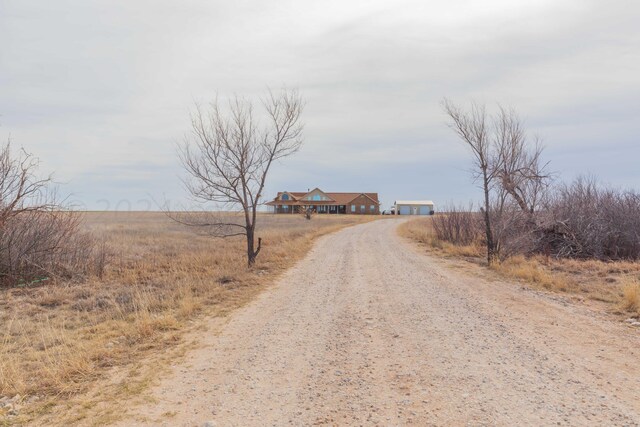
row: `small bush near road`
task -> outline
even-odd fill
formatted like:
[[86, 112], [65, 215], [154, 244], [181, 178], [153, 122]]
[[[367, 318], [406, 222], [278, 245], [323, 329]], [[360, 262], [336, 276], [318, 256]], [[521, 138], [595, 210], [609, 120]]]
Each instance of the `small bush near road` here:
[[432, 227], [435, 234], [438, 239], [455, 245], [462, 246], [470, 245], [478, 242], [482, 236], [482, 219], [476, 211], [475, 213], [472, 204], [467, 208], [452, 206], [444, 208], [442, 213], [436, 214], [433, 218]]

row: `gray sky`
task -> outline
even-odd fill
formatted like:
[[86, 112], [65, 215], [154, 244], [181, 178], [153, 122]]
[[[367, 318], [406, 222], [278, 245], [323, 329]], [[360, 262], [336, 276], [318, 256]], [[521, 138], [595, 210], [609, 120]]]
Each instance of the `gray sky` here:
[[596, 173], [605, 183], [640, 188], [640, 2], [623, 0], [455, 1], [197, 1], [63, 1], [0, 0], [0, 140], [10, 139], [42, 160], [41, 171], [52, 172], [79, 205], [92, 209], [147, 209], [150, 197], [178, 202], [186, 198], [179, 179], [182, 173], [176, 155], [176, 145], [189, 129], [189, 111], [194, 102], [237, 94], [257, 99], [267, 87], [298, 87], [308, 104], [305, 111], [306, 137], [302, 152], [274, 167], [266, 194], [272, 198], [278, 190], [296, 191], [316, 187], [331, 191], [378, 191], [385, 208], [396, 199], [431, 199], [441, 205], [449, 201], [465, 202], [480, 196], [469, 175], [470, 155], [447, 127], [439, 102], [446, 96], [459, 104], [473, 100], [493, 106], [498, 102], [516, 107], [531, 132], [543, 137], [550, 166], [568, 180], [581, 173]]

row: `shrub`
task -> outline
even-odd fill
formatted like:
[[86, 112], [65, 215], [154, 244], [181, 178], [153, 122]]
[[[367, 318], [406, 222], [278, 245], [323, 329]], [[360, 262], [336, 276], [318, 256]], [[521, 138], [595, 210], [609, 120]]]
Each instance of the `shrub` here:
[[17, 156], [12, 155], [10, 144], [8, 143], [0, 149], [0, 285], [24, 285], [47, 280], [53, 277], [71, 278], [92, 271], [101, 274], [106, 260], [105, 252], [88, 233], [80, 232], [80, 215], [69, 211], [56, 201], [55, 194], [51, 189], [51, 177], [42, 179], [36, 176], [38, 161], [22, 150]]
[[603, 260], [640, 260], [640, 195], [634, 191], [624, 191], [601, 186], [593, 179], [580, 178], [571, 184], [558, 187], [548, 202], [540, 223], [538, 251], [558, 257], [573, 258], [593, 258]]
[[81, 231], [81, 217], [78, 213], [63, 211], [32, 211], [22, 213], [11, 218], [0, 231], [0, 285], [25, 285], [55, 278], [73, 279], [89, 274], [102, 275], [107, 257], [104, 248], [98, 245], [94, 237], [88, 233]]
[[438, 239], [444, 241], [460, 246], [466, 246], [478, 241], [482, 233], [481, 222], [482, 221], [477, 212], [473, 212], [473, 207], [465, 208], [452, 205], [444, 209], [444, 213], [439, 213], [433, 216], [433, 229]]

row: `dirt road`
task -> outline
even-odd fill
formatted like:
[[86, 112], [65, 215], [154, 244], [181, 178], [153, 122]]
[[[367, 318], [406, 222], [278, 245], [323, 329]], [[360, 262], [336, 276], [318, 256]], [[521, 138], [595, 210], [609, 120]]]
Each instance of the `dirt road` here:
[[156, 402], [133, 411], [137, 416], [125, 424], [178, 425], [256, 426], [292, 425], [640, 425], [640, 332], [579, 306], [508, 283], [493, 282], [448, 268], [446, 261], [429, 258], [394, 233], [400, 220], [392, 219], [363, 224], [322, 238], [305, 260], [287, 273], [278, 284], [248, 306], [235, 313], [217, 335], [203, 336], [202, 348], [194, 352], [152, 391]]

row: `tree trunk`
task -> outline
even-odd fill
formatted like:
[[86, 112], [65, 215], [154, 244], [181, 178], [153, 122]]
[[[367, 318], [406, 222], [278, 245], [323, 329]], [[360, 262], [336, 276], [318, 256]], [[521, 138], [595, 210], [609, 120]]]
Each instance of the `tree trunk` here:
[[253, 227], [247, 229], [246, 237], [247, 241], [247, 255], [248, 267], [252, 267], [255, 263], [257, 257], [261, 249], [261, 238], [258, 238], [258, 245], [255, 249], [255, 236]]
[[507, 176], [502, 178], [502, 185], [504, 189], [516, 202], [520, 208], [524, 213], [533, 213], [531, 208], [527, 204], [523, 198], [521, 197], [511, 179]]
[[487, 261], [489, 266], [493, 265], [496, 260], [497, 256], [496, 245], [494, 241], [491, 224], [490, 211], [490, 196], [489, 181], [486, 169], [483, 169], [483, 184], [485, 203], [484, 212], [485, 232], [486, 236], [487, 256]]
[[248, 267], [251, 267], [255, 262], [256, 256], [254, 252], [254, 232], [252, 229], [248, 229], [247, 232], [246, 238], [247, 242], [247, 253]]

